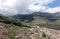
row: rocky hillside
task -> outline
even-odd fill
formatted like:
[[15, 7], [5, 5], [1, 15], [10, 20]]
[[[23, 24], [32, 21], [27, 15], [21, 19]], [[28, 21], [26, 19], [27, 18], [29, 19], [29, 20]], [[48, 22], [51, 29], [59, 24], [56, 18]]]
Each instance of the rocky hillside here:
[[[52, 23], [55, 25], [50, 25], [52, 24], [49, 25], [45, 25], [47, 24], [43, 25], [45, 24], [41, 25], [37, 26], [37, 25], [30, 26], [24, 25], [24, 23], [19, 20], [10, 18], [2, 15], [0, 15], [0, 39], [60, 39], [60, 24], [59, 26], [60, 21], [59, 23], [60, 19], [57, 23], [59, 24], [56, 24]], [[49, 27], [51, 28], [48, 28]], [[55, 29], [56, 29], [56, 30], [55, 31]]]
[[31, 31], [27, 33], [22, 35], [20, 34], [16, 36], [16, 39], [27, 39], [26, 35], [27, 36], [30, 38], [28, 39], [60, 39], [60, 31], [58, 30], [50, 29], [42, 27], [36, 26], [32, 26], [32, 28], [28, 29]]

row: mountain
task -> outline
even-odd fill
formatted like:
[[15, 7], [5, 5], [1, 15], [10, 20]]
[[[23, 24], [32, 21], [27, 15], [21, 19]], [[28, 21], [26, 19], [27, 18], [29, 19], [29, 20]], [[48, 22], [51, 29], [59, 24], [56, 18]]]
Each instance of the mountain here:
[[33, 19], [33, 15], [31, 14], [21, 15], [23, 14], [17, 14], [19, 15], [15, 15], [11, 17], [16, 18], [22, 20], [22, 21], [27, 20], [32, 21]]
[[59, 19], [60, 17], [60, 12], [58, 12], [56, 13], [55, 14]]
[[31, 14], [24, 14], [26, 15], [21, 14], [15, 15], [11, 17], [19, 19], [23, 21], [25, 20], [32, 21], [34, 20], [34, 17], [39, 17], [44, 18], [49, 20], [53, 20], [59, 18], [60, 18], [60, 13], [52, 13], [40, 12], [35, 12]]

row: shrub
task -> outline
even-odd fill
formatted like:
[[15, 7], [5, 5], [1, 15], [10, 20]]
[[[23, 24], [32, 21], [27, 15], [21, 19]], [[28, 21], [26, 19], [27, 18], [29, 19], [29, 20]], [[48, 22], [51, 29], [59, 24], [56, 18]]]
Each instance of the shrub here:
[[46, 37], [46, 35], [43, 31], [42, 36], [42, 37]]

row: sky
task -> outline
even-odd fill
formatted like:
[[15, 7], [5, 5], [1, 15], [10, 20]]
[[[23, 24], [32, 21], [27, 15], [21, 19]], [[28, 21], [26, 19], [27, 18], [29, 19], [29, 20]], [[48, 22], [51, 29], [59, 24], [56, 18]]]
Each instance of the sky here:
[[34, 12], [40, 12], [38, 11], [44, 12], [53, 13], [60, 12], [60, 0], [0, 0], [0, 14], [6, 15], [10, 15], [23, 14], [30, 14]]

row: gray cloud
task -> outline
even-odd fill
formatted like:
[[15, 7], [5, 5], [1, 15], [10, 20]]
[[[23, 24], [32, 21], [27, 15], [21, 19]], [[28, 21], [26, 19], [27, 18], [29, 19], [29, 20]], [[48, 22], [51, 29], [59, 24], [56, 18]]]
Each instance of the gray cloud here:
[[[38, 10], [43, 10], [43, 9], [46, 9], [46, 6], [45, 5], [46, 5], [53, 2], [54, 0], [7, 0], [7, 1], [4, 1], [4, 3], [2, 2], [2, 3], [0, 3], [1, 6], [0, 6], [0, 11], [1, 13], [6, 15], [7, 14], [7, 15], [15, 15], [15, 14], [30, 14], [30, 13]], [[34, 5], [35, 3], [39, 3], [38, 5]], [[31, 5], [32, 7], [30, 7]], [[38, 6], [36, 7], [36, 6]], [[40, 7], [42, 7], [40, 8]], [[34, 8], [33, 7], [34, 7]], [[39, 9], [38, 9], [39, 8]], [[35, 9], [35, 10], [34, 10]]]

